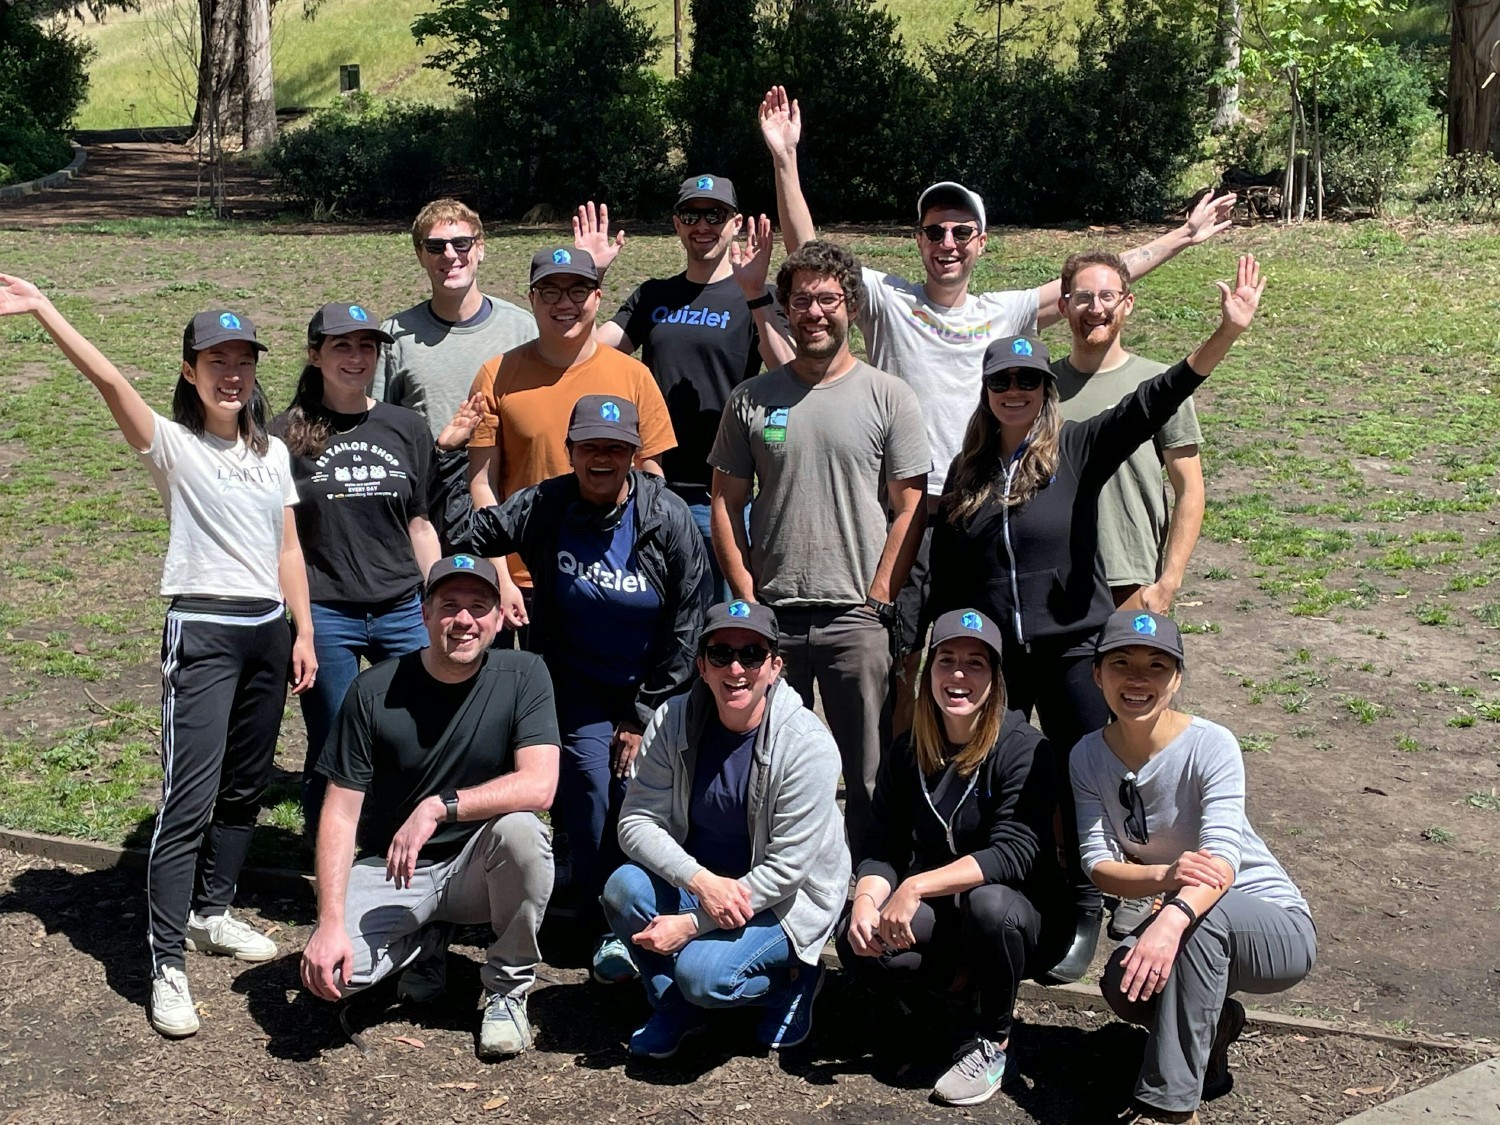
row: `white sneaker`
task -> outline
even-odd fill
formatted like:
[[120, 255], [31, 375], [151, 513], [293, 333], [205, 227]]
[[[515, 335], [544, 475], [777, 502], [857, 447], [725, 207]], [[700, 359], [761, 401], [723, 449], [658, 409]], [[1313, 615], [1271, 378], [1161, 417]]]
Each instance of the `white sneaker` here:
[[277, 946], [270, 939], [226, 912], [205, 919], [190, 911], [185, 943], [187, 949], [205, 953], [231, 956], [247, 962], [261, 962], [273, 959], [277, 954]]
[[149, 1016], [152, 1026], [161, 1034], [170, 1038], [181, 1038], [191, 1036], [199, 1030], [200, 1024], [184, 972], [168, 965], [152, 980], [149, 1004]]

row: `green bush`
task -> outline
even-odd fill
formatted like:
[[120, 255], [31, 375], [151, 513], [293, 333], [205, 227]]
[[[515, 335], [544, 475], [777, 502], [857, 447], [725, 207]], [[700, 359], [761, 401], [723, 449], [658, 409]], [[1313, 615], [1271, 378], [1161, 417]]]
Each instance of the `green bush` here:
[[1325, 192], [1337, 203], [1367, 207], [1378, 215], [1391, 188], [1397, 184], [1421, 132], [1435, 120], [1430, 104], [1431, 84], [1421, 63], [1407, 59], [1396, 46], [1375, 49], [1367, 66], [1346, 70], [1331, 77], [1319, 92], [1319, 108], [1322, 124]]
[[1472, 222], [1500, 220], [1500, 160], [1486, 153], [1461, 153], [1447, 158], [1439, 169], [1431, 185], [1421, 198], [1425, 211], [1437, 218]]
[[426, 64], [446, 72], [455, 86], [473, 97], [475, 161], [484, 208], [517, 218], [539, 207], [564, 213], [587, 198], [603, 199], [622, 213], [657, 208], [667, 196], [670, 179], [664, 83], [650, 71], [660, 51], [650, 25], [627, 3], [598, 3], [593, 0], [443, 0], [412, 24], [419, 43], [433, 37], [445, 43]]
[[88, 83], [87, 65], [94, 55], [94, 47], [58, 26], [43, 28], [12, 7], [0, 8], [0, 124], [11, 124], [64, 135], [87, 97]]
[[72, 159], [72, 150], [69, 142], [59, 135], [34, 128], [9, 124], [0, 124], [0, 186], [39, 178], [66, 167]]
[[433, 197], [453, 188], [454, 169], [466, 148], [467, 114], [430, 106], [379, 101], [365, 94], [354, 94], [315, 114], [304, 127], [282, 130], [267, 158], [278, 195], [322, 218], [344, 213], [409, 215]]

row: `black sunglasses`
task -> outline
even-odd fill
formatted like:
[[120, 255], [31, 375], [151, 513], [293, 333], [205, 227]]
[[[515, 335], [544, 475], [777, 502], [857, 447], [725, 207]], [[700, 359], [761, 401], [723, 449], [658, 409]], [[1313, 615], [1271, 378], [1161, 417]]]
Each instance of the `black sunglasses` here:
[[677, 218], [684, 226], [695, 226], [701, 219], [711, 226], [722, 226], [727, 220], [731, 212], [721, 208], [711, 208], [707, 209], [680, 209], [675, 212]]
[[1127, 772], [1120, 782], [1118, 797], [1126, 812], [1126, 816], [1124, 824], [1126, 836], [1133, 842], [1145, 845], [1150, 840], [1144, 801], [1137, 784], [1135, 772]]
[[441, 238], [433, 237], [425, 238], [422, 243], [423, 247], [429, 254], [436, 255], [444, 253], [446, 246], [451, 245], [456, 253], [462, 254], [468, 252], [478, 240], [476, 236], [456, 236], [449, 238]]
[[770, 649], [764, 645], [752, 644], [737, 648], [727, 644], [710, 644], [705, 647], [704, 654], [709, 663], [714, 667], [723, 668], [730, 666], [736, 659], [744, 668], [751, 669], [760, 667], [772, 654]]
[[1031, 368], [1014, 368], [984, 373], [983, 380], [986, 389], [992, 392], [1004, 392], [1014, 383], [1017, 388], [1023, 391], [1034, 391], [1043, 384], [1045, 377], [1043, 373]]
[[918, 228], [922, 234], [928, 241], [939, 244], [943, 242], [946, 234], [951, 232], [955, 245], [964, 245], [979, 233], [978, 228], [972, 225], [964, 224], [958, 224], [951, 227], [946, 227], [940, 224], [929, 224]]

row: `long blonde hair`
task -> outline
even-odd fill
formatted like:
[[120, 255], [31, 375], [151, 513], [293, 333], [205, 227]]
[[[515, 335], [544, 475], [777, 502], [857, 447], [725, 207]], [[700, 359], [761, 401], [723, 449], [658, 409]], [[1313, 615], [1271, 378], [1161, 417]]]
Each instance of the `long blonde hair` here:
[[1059, 461], [1060, 435], [1063, 423], [1055, 380], [1050, 375], [1045, 378], [1042, 408], [1026, 439], [1010, 492], [1003, 496], [1003, 481], [1006, 467], [1001, 445], [1000, 425], [989, 406], [987, 392], [981, 388], [979, 404], [968, 421], [960, 454], [941, 499], [942, 510], [951, 524], [967, 523], [980, 509], [998, 498], [1009, 508], [1024, 506], [1054, 475]]
[[[925, 775], [935, 773], [947, 763], [947, 743], [941, 716], [932, 688], [933, 660], [938, 646], [929, 649], [920, 679], [914, 711], [911, 738], [918, 765]], [[1005, 712], [1005, 686], [999, 656], [987, 644], [985, 648], [990, 664], [990, 692], [979, 713], [969, 740], [952, 760], [960, 777], [967, 778], [974, 773], [998, 740]]]

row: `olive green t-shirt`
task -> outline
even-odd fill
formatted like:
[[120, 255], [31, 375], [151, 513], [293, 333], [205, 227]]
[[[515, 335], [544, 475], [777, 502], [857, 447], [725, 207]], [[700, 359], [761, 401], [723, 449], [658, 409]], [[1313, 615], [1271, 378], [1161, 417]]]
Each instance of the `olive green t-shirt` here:
[[[1201, 444], [1202, 436], [1191, 397], [1153, 439], [1137, 448], [1099, 495], [1097, 517], [1099, 549], [1109, 586], [1150, 585], [1157, 580], [1168, 527], [1168, 507], [1163, 467], [1165, 450]], [[1142, 384], [1166, 369], [1166, 365], [1132, 355], [1119, 368], [1086, 376], [1080, 373], [1064, 358], [1053, 362], [1052, 369], [1057, 380], [1063, 418], [1080, 422], [1111, 408]]]

